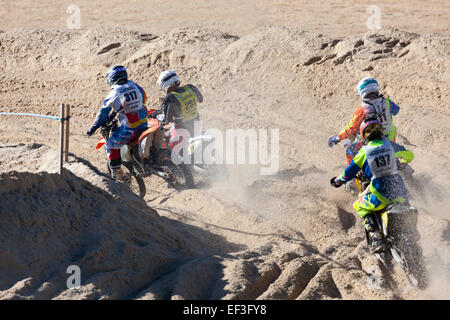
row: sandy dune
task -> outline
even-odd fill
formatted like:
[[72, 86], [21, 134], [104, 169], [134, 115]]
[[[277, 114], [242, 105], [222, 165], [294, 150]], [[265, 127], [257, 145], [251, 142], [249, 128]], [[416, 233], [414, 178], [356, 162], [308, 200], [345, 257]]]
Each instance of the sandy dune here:
[[[431, 0], [424, 9], [419, 1], [385, 1], [381, 6], [383, 29], [367, 31], [367, 10], [362, 1], [334, 1], [332, 8], [324, 0], [310, 4], [300, 1], [261, 1], [257, 8], [250, 2], [223, 1], [214, 6], [208, 1], [185, 2], [183, 17], [179, 12], [182, 1], [160, 2], [129, 1], [131, 9], [118, 17], [114, 26], [109, 22], [120, 12], [120, 2], [101, 2], [94, 7], [92, 2], [80, 1], [82, 28], [78, 30], [65, 29], [67, 6], [55, 1], [3, 3], [0, 14], [9, 16], [0, 28], [0, 111], [57, 115], [60, 102], [72, 105], [71, 157], [63, 176], [56, 175], [58, 124], [50, 120], [2, 116], [0, 158], [0, 243], [0, 299], [449, 299], [449, 140], [450, 47], [448, 2]], [[158, 178], [146, 179], [148, 193], [143, 201], [105, 176], [105, 154], [94, 149], [95, 139], [85, 135], [108, 89], [103, 76], [109, 65], [126, 64], [131, 78], [145, 87], [152, 107], [158, 104], [162, 96], [155, 83], [160, 71], [170, 68], [178, 71], [183, 81], [197, 84], [206, 98], [200, 109], [205, 128], [278, 129], [280, 136], [280, 166], [276, 175], [260, 176], [259, 165], [229, 165], [230, 179], [213, 187], [179, 192], [166, 188]], [[380, 278], [377, 287], [369, 286], [377, 261], [368, 254], [362, 224], [351, 208], [355, 197], [342, 190], [329, 187], [329, 179], [345, 168], [344, 147], [327, 148], [327, 138], [346, 125], [359, 101], [355, 93], [355, 84], [367, 74], [377, 77], [385, 94], [402, 107], [395, 121], [399, 131], [398, 141], [414, 152], [414, 177], [406, 181], [412, 202], [419, 210], [419, 229], [431, 282], [426, 290], [412, 289], [399, 269]], [[78, 265], [82, 271], [81, 290], [67, 289], [67, 266]], [[180, 15], [166, 23], [164, 16], [169, 12]], [[45, 4], [51, 7], [42, 14]]]

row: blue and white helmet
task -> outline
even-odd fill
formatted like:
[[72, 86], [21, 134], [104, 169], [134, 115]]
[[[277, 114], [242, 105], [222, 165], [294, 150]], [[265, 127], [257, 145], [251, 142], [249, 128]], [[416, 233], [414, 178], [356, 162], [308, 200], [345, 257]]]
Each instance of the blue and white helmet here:
[[365, 77], [367, 78], [364, 78], [358, 83], [357, 88], [358, 95], [363, 99], [370, 93], [374, 92], [378, 93], [379, 91], [379, 85], [375, 78], [369, 77]]
[[106, 74], [106, 79], [109, 86], [112, 86], [121, 82], [125, 82], [124, 83], [128, 81], [128, 75], [125, 67], [123, 66], [117, 65], [108, 70]]
[[166, 70], [162, 72], [161, 73], [157, 80], [157, 84], [160, 88], [162, 90], [165, 92], [174, 84], [175, 84], [180, 81], [178, 76], [175, 71], [170, 70]]

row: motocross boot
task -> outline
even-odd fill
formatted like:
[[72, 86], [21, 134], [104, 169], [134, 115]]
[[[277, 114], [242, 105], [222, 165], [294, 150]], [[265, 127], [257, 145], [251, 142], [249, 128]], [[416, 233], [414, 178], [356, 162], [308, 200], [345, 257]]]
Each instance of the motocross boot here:
[[120, 167], [118, 168], [113, 168], [111, 171], [111, 175], [113, 179], [118, 181], [122, 182], [124, 181], [123, 176], [123, 172], [121, 168]]
[[385, 244], [383, 240], [383, 236], [381, 232], [378, 228], [376, 223], [373, 214], [369, 214], [364, 217], [365, 218], [363, 222], [364, 226], [368, 233], [370, 238], [370, 242], [369, 249], [371, 253], [371, 254], [384, 252], [385, 248]]
[[383, 252], [385, 249], [385, 245], [383, 241], [383, 237], [380, 231], [376, 231], [374, 232], [370, 232], [369, 235], [371, 239], [371, 244], [369, 249], [372, 254], [379, 253]]
[[111, 177], [115, 180], [122, 182], [124, 181], [123, 178], [123, 172], [121, 166], [121, 159], [119, 158], [120, 159], [110, 160], [108, 161], [108, 165], [110, 169]]

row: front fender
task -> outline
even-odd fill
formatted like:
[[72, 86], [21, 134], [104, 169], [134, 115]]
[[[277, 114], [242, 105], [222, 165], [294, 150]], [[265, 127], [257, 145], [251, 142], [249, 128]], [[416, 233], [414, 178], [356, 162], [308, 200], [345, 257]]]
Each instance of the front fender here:
[[98, 139], [97, 144], [95, 148], [98, 149], [99, 149], [104, 145], [106, 144], [106, 141], [104, 137], [102, 137]]

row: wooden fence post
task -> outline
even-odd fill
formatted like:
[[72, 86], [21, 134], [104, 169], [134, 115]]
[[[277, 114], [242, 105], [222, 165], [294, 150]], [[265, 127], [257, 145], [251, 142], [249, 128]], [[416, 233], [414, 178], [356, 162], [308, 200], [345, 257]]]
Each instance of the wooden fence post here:
[[63, 163], [64, 143], [64, 104], [61, 104], [60, 109], [60, 149], [59, 169], [59, 173], [62, 174], [63, 168]]
[[66, 105], [66, 115], [65, 115], [67, 120], [63, 122], [67, 122], [65, 124], [66, 128], [65, 133], [65, 162], [67, 163], [69, 160], [69, 132], [70, 114], [70, 105]]

